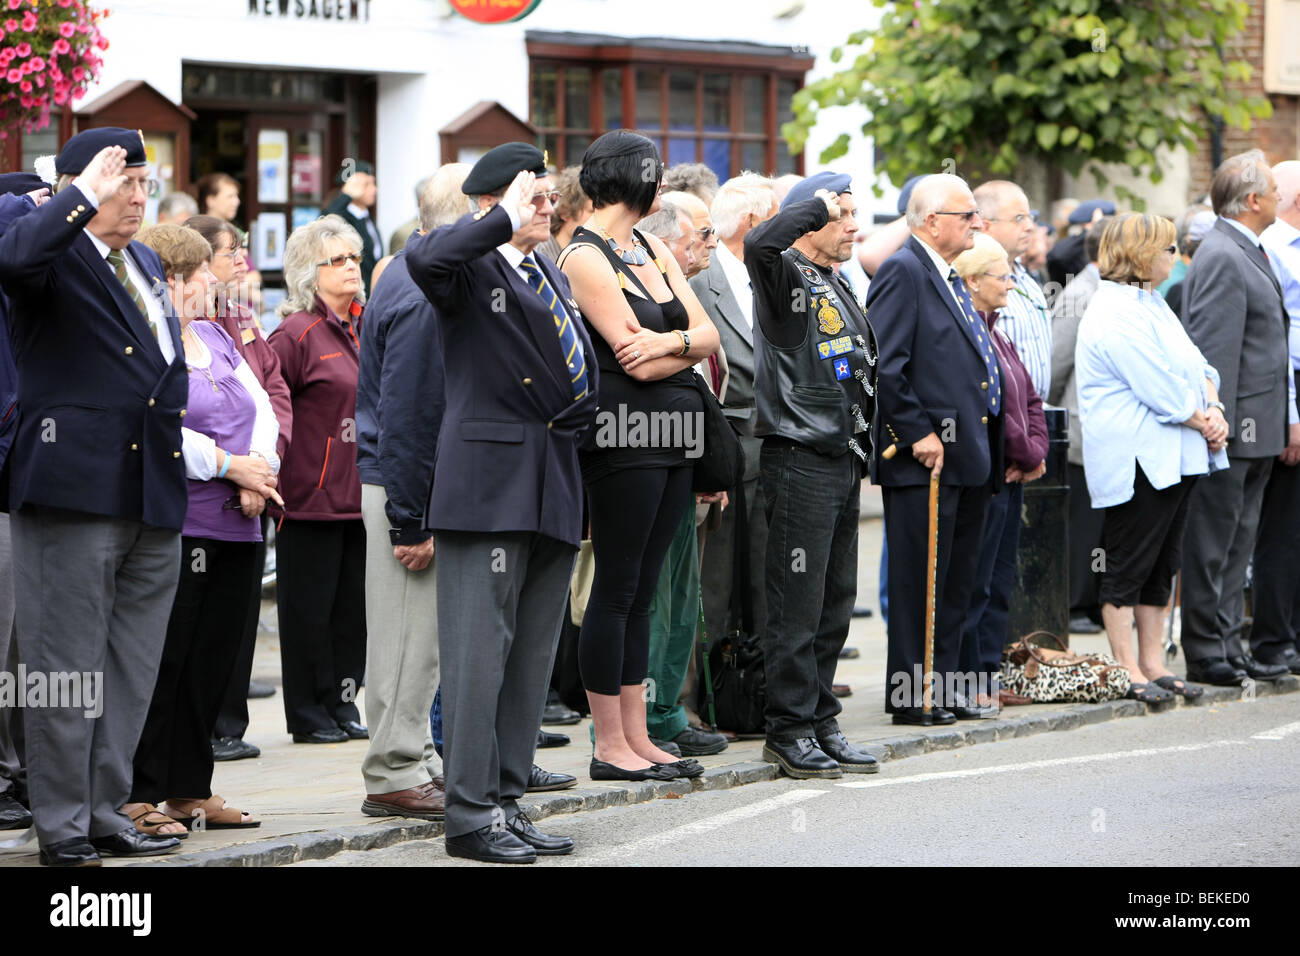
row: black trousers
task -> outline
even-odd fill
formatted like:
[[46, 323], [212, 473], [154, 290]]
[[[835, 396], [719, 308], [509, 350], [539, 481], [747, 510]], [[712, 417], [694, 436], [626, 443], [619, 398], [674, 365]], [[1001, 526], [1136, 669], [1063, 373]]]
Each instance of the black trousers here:
[[[904, 708], [923, 705], [927, 570], [929, 530], [928, 506], [929, 486], [882, 487], [886, 535], [888, 539], [888, 577], [889, 599], [886, 711], [892, 713]], [[976, 581], [985, 515], [991, 498], [989, 486], [940, 486], [933, 663], [935, 677], [934, 702], [939, 707], [955, 703], [945, 691], [955, 681], [964, 623]]]
[[214, 736], [242, 739], [249, 723], [249, 716], [247, 700], [257, 636], [262, 596], [262, 576], [266, 561], [267, 546], [265, 540], [270, 524], [269, 518], [263, 514], [262, 521], [263, 540], [256, 543], [254, 562], [257, 570], [249, 596], [244, 628], [234, 667], [228, 681], [214, 730]]
[[1093, 568], [1097, 560], [1095, 552], [1101, 545], [1101, 536], [1105, 509], [1092, 509], [1084, 467], [1070, 463], [1067, 468], [1069, 495], [1069, 541], [1068, 566], [1071, 616], [1088, 616], [1100, 621], [1100, 573]]
[[1105, 565], [1100, 592], [1101, 601], [1121, 608], [1139, 605], [1162, 607], [1168, 603], [1172, 590], [1172, 580], [1181, 568], [1183, 542], [1188, 504], [1196, 480], [1196, 476], [1184, 476], [1178, 484], [1159, 490], [1153, 488], [1139, 465], [1135, 469], [1134, 493], [1129, 501], [1104, 509], [1103, 545]]
[[131, 802], [158, 803], [168, 798], [203, 799], [210, 796], [213, 767], [211, 737], [223, 695], [239, 649], [251, 580], [260, 575], [254, 542], [228, 542], [209, 538], [182, 536], [180, 578], [171, 610], [159, 671], [144, 728], [134, 754]]
[[1271, 659], [1288, 647], [1300, 648], [1300, 498], [1300, 467], [1274, 462], [1263, 500], [1258, 537], [1254, 551], [1252, 589], [1253, 621], [1250, 640], [1253, 653]]
[[305, 733], [333, 728], [346, 721], [361, 721], [355, 699], [364, 675], [366, 639], [365, 595], [364, 591], [366, 539], [362, 520], [333, 521], [284, 521], [277, 531], [277, 596], [286, 722], [289, 733]]

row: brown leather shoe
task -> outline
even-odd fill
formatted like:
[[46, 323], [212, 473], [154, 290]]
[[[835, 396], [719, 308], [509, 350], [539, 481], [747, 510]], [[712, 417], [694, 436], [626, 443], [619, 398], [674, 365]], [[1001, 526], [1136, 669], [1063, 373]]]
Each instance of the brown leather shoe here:
[[999, 689], [998, 700], [1001, 706], [1012, 706], [1033, 704], [1033, 700], [1028, 697], [1016, 694], [1005, 689]]
[[432, 781], [421, 786], [385, 794], [368, 794], [362, 805], [362, 812], [371, 816], [391, 816], [396, 815], [431, 820], [443, 820], [445, 812], [445, 792]]

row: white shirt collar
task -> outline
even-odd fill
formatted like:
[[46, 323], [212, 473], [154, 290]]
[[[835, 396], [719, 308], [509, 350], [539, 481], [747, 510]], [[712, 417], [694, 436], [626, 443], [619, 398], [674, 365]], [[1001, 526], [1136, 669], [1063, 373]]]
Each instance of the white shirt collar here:
[[347, 209], [355, 218], [360, 219], [369, 218], [369, 211], [365, 208], [350, 202], [347, 207]]
[[84, 234], [92, 241], [101, 257], [106, 259], [111, 250], [101, 239], [88, 230], [83, 230]]
[[725, 244], [720, 242], [712, 254], [717, 255], [727, 281], [734, 287], [740, 284], [742, 288], [748, 288], [750, 281], [749, 275], [744, 263], [735, 256]]
[[948, 281], [952, 268], [951, 264], [945, 261], [940, 254], [921, 238], [912, 234], [922, 246], [936, 266], [942, 278], [946, 281]]
[[526, 254], [511, 243], [507, 242], [497, 247], [497, 251], [504, 257], [512, 268], [518, 270]]
[[1220, 216], [1219, 220], [1236, 229], [1244, 235], [1256, 246], [1261, 246], [1260, 237], [1253, 232], [1250, 228], [1244, 225], [1235, 219]]

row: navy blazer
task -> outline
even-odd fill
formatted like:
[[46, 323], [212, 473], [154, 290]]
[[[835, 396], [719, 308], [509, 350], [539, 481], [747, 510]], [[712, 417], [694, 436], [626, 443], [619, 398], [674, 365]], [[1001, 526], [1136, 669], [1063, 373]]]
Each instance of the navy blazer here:
[[511, 240], [512, 228], [508, 212], [499, 206], [408, 241], [406, 252], [410, 275], [434, 306], [441, 325], [446, 404], [425, 523], [431, 531], [538, 532], [578, 547], [581, 537], [583, 488], [576, 449], [595, 418], [598, 376], [592, 343], [583, 326], [566, 277], [544, 256], [533, 256], [568, 313], [587, 356], [588, 394], [577, 402], [550, 308], [495, 248]]
[[10, 509], [34, 504], [133, 520], [180, 531], [188, 504], [181, 427], [189, 390], [179, 325], [172, 310], [160, 260], [151, 249], [134, 240], [126, 251], [149, 280], [162, 306], [177, 358], [168, 366], [147, 321], [83, 228], [98, 213], [77, 188], [69, 186], [40, 208], [14, 221], [0, 238], [0, 284], [10, 299], [10, 337], [19, 377], [19, 423], [10, 456]]
[[879, 344], [877, 410], [872, 438], [878, 451], [897, 443], [899, 451], [891, 461], [874, 454], [871, 463], [871, 479], [876, 484], [895, 487], [929, 484], [929, 473], [911, 453], [911, 445], [933, 432], [945, 441], [941, 485], [978, 486], [990, 481], [995, 492], [1003, 483], [1002, 415], [988, 415], [987, 372], [976, 336], [954, 300], [946, 276], [942, 276], [915, 236], [883, 263], [868, 289], [867, 312]]
[[[0, 467], [5, 461], [16, 430], [17, 418], [17, 372], [14, 364], [8, 336], [8, 300], [0, 290]], [[5, 232], [12, 221], [36, 208], [35, 204], [28, 196], [0, 195], [0, 236]]]

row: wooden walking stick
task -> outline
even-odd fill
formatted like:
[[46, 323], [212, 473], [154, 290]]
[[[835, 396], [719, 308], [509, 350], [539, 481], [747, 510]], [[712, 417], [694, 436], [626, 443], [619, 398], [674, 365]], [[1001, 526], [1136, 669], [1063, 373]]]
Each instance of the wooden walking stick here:
[[923, 692], [923, 714], [930, 717], [933, 707], [933, 685], [932, 680], [935, 626], [938, 529], [939, 475], [932, 472], [929, 485], [927, 575]]

